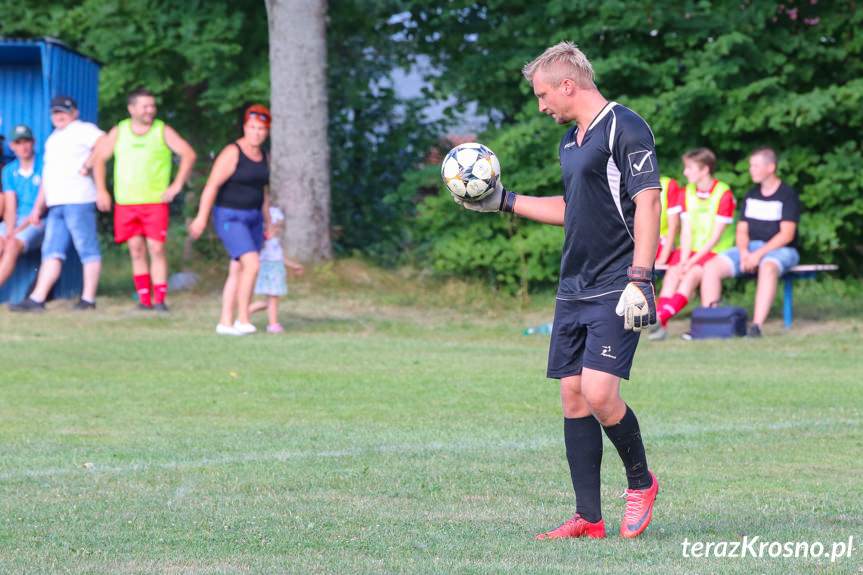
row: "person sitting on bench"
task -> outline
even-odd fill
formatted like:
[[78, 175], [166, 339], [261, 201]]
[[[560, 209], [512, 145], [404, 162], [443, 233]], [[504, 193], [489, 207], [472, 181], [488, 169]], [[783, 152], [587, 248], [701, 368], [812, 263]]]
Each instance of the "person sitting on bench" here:
[[749, 156], [750, 175], [755, 185], [748, 191], [740, 205], [740, 214], [736, 229], [735, 246], [723, 252], [705, 265], [701, 286], [701, 306], [708, 306], [721, 299], [721, 280], [743, 274], [757, 274], [757, 284], [752, 323], [747, 331], [746, 337], [761, 337], [763, 323], [768, 316], [780, 277], [799, 262], [799, 254], [797, 250], [797, 230], [800, 217], [800, 202], [797, 192], [776, 175], [778, 156], [772, 148], [758, 148]]
[[[0, 233], [3, 237], [0, 241], [0, 286], [4, 285], [14, 271], [17, 262], [20, 255], [40, 248], [44, 234], [44, 227], [25, 226], [24, 222], [28, 218], [37, 198], [41, 181], [42, 159], [35, 151], [35, 142], [32, 131], [27, 125], [16, 125], [11, 132], [9, 146], [17, 158], [2, 170], [2, 194], [5, 198], [4, 222], [0, 222]], [[0, 206], [4, 203], [1, 199]]]
[[682, 210], [679, 217], [681, 221], [680, 247], [673, 251], [668, 261], [668, 267], [656, 303], [658, 323], [651, 326], [650, 340], [661, 340], [667, 337], [666, 327], [669, 320], [685, 308], [702, 279], [703, 267], [720, 252], [734, 245], [733, 223], [736, 204], [729, 186], [715, 178], [716, 155], [708, 148], [698, 148], [684, 153], [681, 159], [684, 166], [683, 171], [688, 183], [681, 193]]

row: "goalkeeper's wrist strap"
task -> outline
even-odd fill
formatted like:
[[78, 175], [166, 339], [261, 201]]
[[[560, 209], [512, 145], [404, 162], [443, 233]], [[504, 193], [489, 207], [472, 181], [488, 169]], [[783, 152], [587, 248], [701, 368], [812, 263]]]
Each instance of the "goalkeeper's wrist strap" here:
[[503, 196], [501, 202], [500, 211], [505, 212], [514, 212], [514, 207], [517, 196], [518, 195], [505, 189], [503, 191]]
[[653, 272], [652, 268], [643, 267], [639, 266], [630, 266], [627, 271], [628, 279], [635, 281], [645, 281], [649, 282], [653, 280]]

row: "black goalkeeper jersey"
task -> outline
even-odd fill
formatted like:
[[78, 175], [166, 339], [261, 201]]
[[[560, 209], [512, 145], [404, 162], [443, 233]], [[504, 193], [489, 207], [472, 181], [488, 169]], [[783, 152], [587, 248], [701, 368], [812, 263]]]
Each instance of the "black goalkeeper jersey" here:
[[622, 291], [628, 282], [627, 269], [632, 263], [634, 248], [634, 233], [635, 197], [646, 189], [661, 188], [653, 135], [647, 123], [630, 109], [610, 101], [588, 127], [580, 147], [577, 143], [578, 126], [573, 126], [565, 135], [560, 143], [559, 154], [566, 207], [564, 224], [565, 235], [561, 264], [558, 299], [583, 299]]

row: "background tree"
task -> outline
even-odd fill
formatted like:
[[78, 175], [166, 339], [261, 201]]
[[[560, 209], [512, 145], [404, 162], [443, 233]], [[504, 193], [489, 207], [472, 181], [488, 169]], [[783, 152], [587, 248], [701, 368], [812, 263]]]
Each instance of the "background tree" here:
[[286, 251], [302, 261], [318, 261], [332, 258], [330, 234], [330, 182], [327, 134], [326, 27], [326, 0], [267, 0], [269, 26], [273, 124], [271, 130], [272, 151], [271, 158], [271, 201], [283, 208], [286, 218], [284, 235]]
[[0, 0], [0, 35], [23, 37], [51, 36], [59, 39], [81, 53], [102, 62], [99, 87], [100, 124], [106, 127], [126, 117], [126, 96], [133, 88], [146, 87], [157, 95], [161, 116], [194, 144], [199, 153], [218, 151], [227, 141], [236, 137], [241, 123], [240, 111], [247, 102], [269, 101], [269, 67], [267, 59], [267, 21], [264, 3], [233, 3], [217, 0], [150, 0], [111, 2], [100, 0]]

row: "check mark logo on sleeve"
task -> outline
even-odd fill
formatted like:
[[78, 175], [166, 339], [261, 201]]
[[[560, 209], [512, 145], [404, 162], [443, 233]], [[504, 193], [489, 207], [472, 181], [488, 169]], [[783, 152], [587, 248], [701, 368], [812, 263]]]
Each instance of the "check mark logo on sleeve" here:
[[636, 163], [634, 167], [636, 171], [641, 171], [644, 165], [647, 161], [650, 156], [650, 152], [648, 151], [643, 157], [640, 162]]
[[652, 150], [641, 150], [627, 154], [632, 176], [649, 173], [654, 172], [654, 165], [651, 159], [653, 152]]

